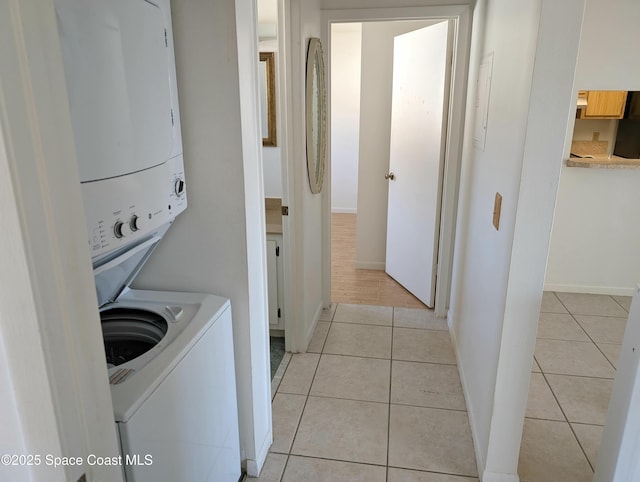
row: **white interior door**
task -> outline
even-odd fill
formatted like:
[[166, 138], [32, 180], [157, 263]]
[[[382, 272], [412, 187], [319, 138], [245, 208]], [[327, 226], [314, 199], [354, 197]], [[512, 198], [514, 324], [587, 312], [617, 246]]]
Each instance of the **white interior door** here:
[[386, 272], [429, 307], [434, 307], [441, 190], [441, 177], [446, 131], [446, 100], [448, 73], [448, 21], [443, 22], [395, 37], [394, 46], [392, 108], [386, 256]]

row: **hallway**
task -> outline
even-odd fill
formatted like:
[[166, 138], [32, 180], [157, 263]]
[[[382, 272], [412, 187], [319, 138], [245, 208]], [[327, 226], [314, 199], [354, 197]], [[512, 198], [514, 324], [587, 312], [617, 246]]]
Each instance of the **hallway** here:
[[273, 420], [274, 440], [261, 477], [253, 480], [290, 482], [367, 481], [477, 482], [475, 458], [464, 398], [445, 320], [434, 319], [430, 310], [361, 305], [337, 304], [324, 312], [307, 353], [293, 355], [273, 400]]
[[333, 213], [331, 217], [331, 254], [332, 258], [331, 273], [331, 298], [334, 303], [346, 303], [404, 307], [413, 308], [427, 308], [424, 304], [382, 270], [355, 269], [356, 249], [356, 214]]
[[[307, 353], [288, 356], [274, 382], [273, 415], [274, 441], [260, 480], [269, 482], [318, 481], [477, 482], [476, 467], [466, 408], [446, 321], [433, 318], [433, 313], [382, 271], [355, 269], [355, 215], [337, 214], [332, 215], [332, 308], [323, 312]], [[523, 482], [591, 482], [616, 364], [631, 298], [545, 292], [543, 299], [518, 472]]]
[[[332, 308], [323, 312], [307, 352], [286, 358], [278, 373], [284, 372], [273, 399], [273, 421], [274, 441], [259, 481], [278, 482], [355, 481], [477, 482], [475, 458], [464, 398], [446, 321], [435, 317], [423, 304], [383, 271], [355, 269], [356, 214], [334, 214], [332, 221]], [[277, 373], [274, 386], [281, 378]]]

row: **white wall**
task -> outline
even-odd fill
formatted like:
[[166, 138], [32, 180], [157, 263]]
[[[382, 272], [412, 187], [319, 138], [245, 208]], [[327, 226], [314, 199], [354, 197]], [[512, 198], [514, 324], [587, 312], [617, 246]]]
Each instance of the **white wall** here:
[[[630, 169], [610, 170], [574, 168], [563, 166], [557, 202], [545, 289], [563, 291], [631, 295], [640, 277], [640, 259], [636, 251], [640, 238], [640, 227], [636, 221], [640, 216], [640, 191], [638, 187], [640, 171]], [[640, 90], [640, 63], [630, 60], [634, 47], [640, 44], [640, 31], [637, 27], [637, 20], [640, 16], [640, 3], [633, 0], [614, 0], [607, 2], [587, 0], [576, 75], [576, 88], [584, 90]], [[603, 121], [582, 120], [577, 129], [585, 129], [585, 124], [592, 125], [594, 130], [600, 130]]]
[[[493, 70], [485, 151], [475, 148], [472, 141], [475, 88], [469, 92], [459, 215], [457, 229], [452, 300], [449, 318], [468, 408], [481, 481], [517, 481], [517, 461], [538, 317], [557, 178], [564, 148], [566, 127], [572, 111], [572, 89], [581, 18], [582, 0], [558, 3], [503, 0], [478, 1], [474, 15], [470, 85], [475, 86], [479, 64], [486, 55], [493, 52]], [[495, 192], [503, 194], [502, 212], [499, 232], [491, 224]]]
[[[302, 186], [303, 194], [303, 217], [304, 275], [303, 279], [304, 297], [304, 312], [303, 337], [306, 341], [305, 348], [309, 342], [323, 306], [323, 277], [322, 266], [324, 261], [322, 248], [323, 216], [323, 196], [328, 196], [328, 189], [323, 189], [323, 194], [312, 194], [309, 186], [306, 168], [306, 156], [295, 156], [303, 165], [302, 176], [296, 180]], [[301, 34], [297, 41], [301, 41], [298, 53], [304, 67], [297, 72], [303, 79], [306, 68], [306, 53], [308, 41], [311, 37], [320, 37], [320, 13], [319, 0], [313, 1], [302, 1], [300, 5]], [[298, 124], [302, 129], [305, 125], [304, 103], [298, 106]], [[324, 55], [326, 68], [327, 56], [327, 51]], [[329, 174], [325, 171], [325, 183]], [[306, 139], [302, 135], [299, 140]]]
[[227, 0], [218, 2], [198, 1], [172, 3], [178, 88], [180, 103], [185, 169], [189, 207], [178, 218], [136, 281], [137, 287], [213, 293], [229, 297], [232, 303], [235, 357], [240, 425], [241, 455], [250, 473], [259, 470], [271, 441], [270, 394], [267, 310], [266, 306], [264, 202], [257, 107], [257, 71], [258, 59], [254, 4], [249, 0]]
[[360, 116], [361, 50], [362, 28], [361, 23], [347, 23], [332, 25], [331, 50], [331, 189], [331, 202], [332, 212], [347, 213], [356, 213], [357, 209], [358, 174], [358, 153]]
[[[282, 198], [283, 194], [282, 177], [282, 151], [280, 145], [283, 139], [281, 127], [281, 116], [279, 80], [280, 73], [279, 68], [277, 38], [265, 41], [259, 41], [259, 52], [276, 52], [276, 57], [274, 65], [275, 79], [276, 109], [276, 136], [278, 145], [274, 147], [270, 146], [262, 148], [263, 170], [264, 183], [263, 184], [265, 197], [272, 198]], [[268, 2], [262, 1], [258, 3], [258, 9], [265, 3], [269, 5], [269, 9], [276, 9], [275, 1], [268, 0]], [[268, 30], [277, 30], [277, 22], [275, 23], [268, 23], [263, 26]], [[259, 29], [264, 25], [259, 24]]]
[[635, 0], [587, 0], [576, 73], [576, 84], [579, 89], [586, 90], [640, 90], [640, 63], [633, 61], [635, 50], [640, 41], [640, 32], [638, 28], [638, 18], [640, 18], [640, 3]]
[[[87, 480], [121, 480], [121, 469], [116, 466], [89, 466], [85, 459], [90, 454], [118, 456], [118, 449], [89, 253], [87, 247], [81, 194], [53, 1], [20, 0], [0, 3], [0, 164], [0, 218], [3, 228], [0, 270], [0, 362], [2, 366], [0, 408], [4, 423], [0, 440], [2, 454], [39, 454], [42, 458], [40, 465], [18, 466], [0, 465], [0, 480], [77, 480], [85, 473]], [[84, 458], [82, 465], [51, 467], [45, 463], [45, 454]]]
[[[21, 421], [20, 413], [17, 407], [16, 392], [11, 381], [12, 376], [10, 369], [11, 362], [8, 357], [4, 348], [4, 344], [0, 342], [0, 359], [2, 362], [0, 369], [0, 389], [4, 395], [0, 402], [0, 419], [3, 429], [0, 433], [0, 450], [3, 454], [12, 453], [27, 453]], [[25, 480], [30, 480], [31, 469], [27, 466], [10, 468], [4, 467], [0, 470], [0, 474], [4, 478], [16, 480], [20, 479]]]
[[[515, 220], [516, 205], [525, 133], [539, 10], [537, 2], [526, 6], [521, 2], [489, 1], [476, 4], [472, 45], [470, 85], [474, 85], [479, 63], [488, 54], [494, 52], [494, 64], [485, 152], [473, 148], [469, 127], [465, 129], [465, 143], [456, 248], [456, 259], [454, 270], [452, 310], [450, 314], [460, 354], [461, 370], [466, 381], [467, 404], [470, 414], [477, 452], [482, 458], [478, 465], [484, 466], [488, 444], [508, 277], [508, 267]], [[503, 195], [501, 230], [496, 232], [491, 223], [493, 201], [496, 191]], [[469, 96], [473, 98], [476, 89], [470, 88]], [[467, 120], [474, 117], [468, 108]], [[519, 41], [514, 41], [517, 32]]]
[[608, 149], [607, 154], [611, 154], [614, 147], [618, 121], [616, 120], [604, 119], [576, 119], [574, 127], [572, 140], [579, 141], [592, 141], [594, 134], [598, 133], [599, 137], [598, 141], [604, 141], [608, 142]]
[[262, 150], [264, 184], [264, 196], [268, 198], [282, 198], [283, 194], [282, 177], [282, 164], [281, 147], [263, 147]]
[[358, 215], [356, 221], [356, 267], [367, 269], [384, 269], [386, 254], [386, 234], [388, 183], [383, 177], [388, 173], [390, 140], [394, 37], [429, 25], [431, 21], [375, 22], [364, 23], [362, 27], [362, 73], [361, 93], [358, 183]]
[[638, 253], [640, 238], [640, 170], [632, 169], [596, 169], [570, 168], [563, 166], [555, 214], [553, 232], [545, 285], [545, 289], [558, 291], [629, 295], [633, 294], [633, 287], [640, 279], [640, 257]]
[[[287, 59], [285, 82], [289, 96], [286, 102], [286, 124], [288, 159], [288, 169], [289, 216], [283, 218], [283, 222], [288, 224], [291, 240], [289, 251], [291, 265], [288, 298], [292, 304], [286, 330], [288, 343], [287, 348], [296, 351], [305, 351], [323, 307], [325, 272], [324, 268], [328, 261], [323, 251], [322, 241], [327, 232], [326, 218], [329, 214], [328, 183], [330, 168], [325, 169], [324, 187], [321, 194], [312, 194], [309, 187], [306, 158], [305, 107], [305, 83], [306, 55], [309, 39], [320, 36], [320, 11], [318, 1], [286, 0], [286, 6], [288, 23], [285, 28]], [[325, 51], [325, 64], [327, 59]]]

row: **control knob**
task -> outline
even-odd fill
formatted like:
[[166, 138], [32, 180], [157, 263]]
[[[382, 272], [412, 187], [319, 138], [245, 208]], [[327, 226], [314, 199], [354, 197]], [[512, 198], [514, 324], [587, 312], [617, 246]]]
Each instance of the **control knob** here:
[[137, 215], [133, 215], [130, 219], [129, 224], [129, 226], [132, 232], [138, 231], [140, 228], [140, 220], [138, 216]]
[[123, 222], [121, 221], [117, 221], [114, 225], [113, 230], [115, 237], [119, 239], [123, 238], [128, 232], [129, 226]]
[[185, 183], [183, 179], [179, 178], [178, 177], [175, 181], [174, 187], [174, 191], [177, 196], [182, 196], [185, 190]]

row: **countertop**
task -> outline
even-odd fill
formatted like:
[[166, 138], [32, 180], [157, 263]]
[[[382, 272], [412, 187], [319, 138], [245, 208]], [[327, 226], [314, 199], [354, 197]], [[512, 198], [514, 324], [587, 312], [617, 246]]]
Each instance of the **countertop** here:
[[609, 157], [608, 156], [580, 157], [571, 157], [565, 162], [568, 167], [592, 168], [619, 169], [640, 168], [640, 159], [629, 159], [613, 155]]
[[269, 234], [282, 234], [282, 202], [280, 198], [265, 198], [265, 211], [266, 233]]
[[566, 162], [567, 167], [596, 168], [614, 169], [627, 168], [640, 168], [640, 159], [630, 159], [608, 154], [608, 141], [579, 141], [573, 140], [571, 146], [570, 157]]

